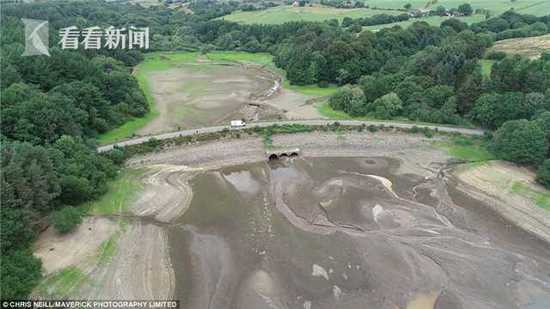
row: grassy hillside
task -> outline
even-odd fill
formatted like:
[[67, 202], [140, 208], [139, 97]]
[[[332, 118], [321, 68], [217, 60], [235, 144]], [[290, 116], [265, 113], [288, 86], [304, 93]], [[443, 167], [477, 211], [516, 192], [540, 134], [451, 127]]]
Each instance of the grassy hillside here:
[[503, 40], [496, 42], [491, 50], [503, 52], [511, 54], [518, 54], [532, 59], [539, 58], [544, 50], [545, 51], [550, 52], [550, 34], [546, 35], [534, 37], [516, 38]]
[[[509, 0], [438, 0], [434, 6], [442, 5], [448, 8], [455, 8], [464, 3], [470, 3], [474, 9], [488, 9], [495, 15], [506, 11], [510, 9], [514, 9], [523, 14], [531, 14], [539, 16], [545, 15], [550, 12], [550, 1], [546, 0], [517, 0], [513, 2]], [[365, 3], [368, 3], [370, 7], [389, 8], [402, 8], [405, 4], [410, 3], [413, 8], [424, 8], [429, 0], [366, 0]]]
[[246, 24], [252, 24], [256, 23], [267, 24], [280, 24], [292, 21], [320, 21], [332, 19], [337, 19], [341, 21], [344, 17], [356, 18], [371, 16], [379, 14], [398, 15], [404, 13], [400, 11], [388, 10], [374, 10], [362, 8], [356, 9], [339, 9], [321, 6], [307, 7], [280, 6], [260, 11], [251, 11], [247, 12], [241, 11], [235, 12], [222, 18], [226, 20]]
[[[428, 0], [369, 0], [364, 2], [370, 6], [370, 9], [365, 8], [351, 9], [340, 9], [322, 6], [306, 7], [278, 6], [266, 10], [256, 11], [238, 11], [220, 18], [225, 20], [245, 24], [280, 24], [292, 21], [320, 21], [332, 19], [342, 20], [345, 16], [353, 18], [365, 17], [380, 14], [398, 15], [404, 13], [403, 11], [387, 10], [382, 9], [402, 9], [405, 4], [410, 3], [413, 8], [425, 8]], [[522, 14], [529, 14], [540, 16], [550, 13], [550, 1], [546, 0], [516, 0], [514, 3], [509, 0], [438, 0], [436, 4], [428, 7], [431, 8], [441, 5], [447, 8], [456, 8], [460, 5], [466, 3], [470, 3], [474, 9], [486, 9], [492, 12], [493, 17], [508, 10], [513, 9]], [[433, 16], [422, 19], [433, 25], [439, 25], [446, 17]], [[369, 30], [374, 30], [398, 24], [406, 26], [417, 20], [411, 20], [406, 22], [368, 27]], [[463, 18], [463, 20], [468, 23], [478, 22], [484, 20], [484, 15], [477, 15]]]

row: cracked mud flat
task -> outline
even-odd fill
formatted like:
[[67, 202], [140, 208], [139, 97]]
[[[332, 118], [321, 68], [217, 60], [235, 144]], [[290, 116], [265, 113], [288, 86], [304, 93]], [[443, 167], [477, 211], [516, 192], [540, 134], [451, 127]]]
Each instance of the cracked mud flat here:
[[181, 300], [181, 308], [401, 308], [405, 309], [504, 308], [547, 308], [550, 301], [550, 248], [548, 243], [518, 228], [500, 216], [477, 195], [470, 196], [467, 188], [458, 188], [445, 152], [430, 147], [431, 141], [415, 135], [382, 132], [374, 134], [349, 134], [315, 133], [274, 136], [273, 143], [279, 147], [300, 146], [303, 157], [266, 163], [262, 140], [253, 138], [178, 147], [132, 159], [128, 165], [149, 168], [143, 176], [144, 191], [131, 209], [133, 218], [121, 234], [117, 253], [110, 262], [92, 272], [95, 290], [85, 285], [75, 295], [81, 298], [173, 298]]

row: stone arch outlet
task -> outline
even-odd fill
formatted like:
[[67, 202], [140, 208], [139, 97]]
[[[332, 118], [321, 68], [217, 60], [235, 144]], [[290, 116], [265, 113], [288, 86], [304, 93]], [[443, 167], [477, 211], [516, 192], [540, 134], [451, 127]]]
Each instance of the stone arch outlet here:
[[277, 160], [284, 157], [296, 157], [300, 155], [300, 149], [296, 148], [292, 149], [282, 149], [276, 150], [266, 151], [266, 156], [269, 161]]

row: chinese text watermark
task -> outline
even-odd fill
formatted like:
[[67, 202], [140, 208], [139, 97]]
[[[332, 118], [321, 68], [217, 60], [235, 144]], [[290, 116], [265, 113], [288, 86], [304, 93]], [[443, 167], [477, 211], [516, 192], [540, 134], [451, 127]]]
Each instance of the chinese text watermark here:
[[112, 49], [149, 49], [149, 27], [143, 27], [140, 28], [131, 26], [127, 29], [110, 27], [103, 29], [97, 26], [85, 28], [81, 30], [75, 26], [70, 26], [59, 30], [60, 39], [59, 43], [62, 49], [77, 49], [81, 46], [85, 49], [99, 49], [103, 48]]

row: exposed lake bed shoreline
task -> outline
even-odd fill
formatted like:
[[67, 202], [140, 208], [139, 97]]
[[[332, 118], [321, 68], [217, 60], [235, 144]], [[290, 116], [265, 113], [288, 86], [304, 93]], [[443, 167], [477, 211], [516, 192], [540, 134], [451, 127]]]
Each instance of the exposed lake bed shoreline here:
[[[125, 216], [130, 217], [118, 232], [108, 228], [106, 239], [120, 233], [119, 247], [108, 263], [98, 264], [82, 270], [89, 277], [67, 294], [72, 296], [128, 298], [145, 295], [152, 298], [179, 298], [186, 308], [259, 308], [263, 307], [364, 308], [366, 304], [376, 308], [493, 308], [515, 308], [524, 306], [541, 295], [546, 300], [550, 268], [550, 249], [544, 237], [536, 237], [536, 229], [528, 234], [500, 215], [498, 208], [486, 206], [481, 199], [456, 183], [465, 180], [454, 174], [453, 160], [444, 149], [434, 147], [434, 142], [445, 138], [384, 131], [373, 133], [344, 133], [320, 132], [272, 135], [272, 149], [300, 148], [300, 157], [268, 163], [264, 141], [258, 137], [215, 141], [175, 147], [131, 158], [126, 166], [145, 170], [141, 178], [144, 188]], [[125, 261], [132, 256], [151, 266], [151, 272], [124, 268]], [[142, 284], [129, 286], [116, 295], [108, 293], [114, 282], [138, 279]], [[44, 248], [41, 258], [49, 265], [55, 257]], [[63, 239], [56, 239], [58, 248], [65, 246]], [[77, 268], [83, 264], [83, 260], [70, 262]], [[40, 238], [37, 247], [48, 242], [47, 238]], [[472, 288], [463, 277], [479, 285]], [[117, 220], [113, 217], [87, 220]], [[466, 269], [461, 260], [471, 263]]]

